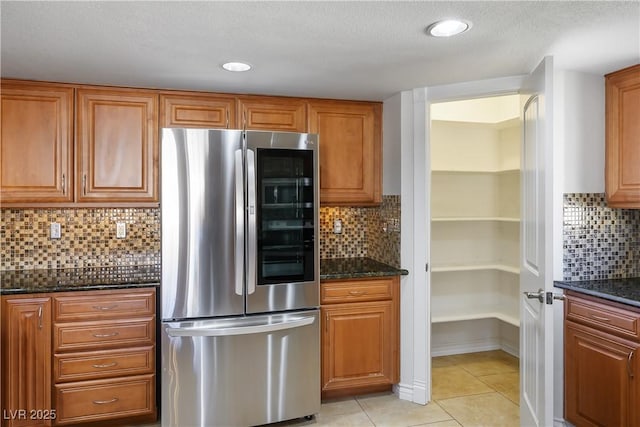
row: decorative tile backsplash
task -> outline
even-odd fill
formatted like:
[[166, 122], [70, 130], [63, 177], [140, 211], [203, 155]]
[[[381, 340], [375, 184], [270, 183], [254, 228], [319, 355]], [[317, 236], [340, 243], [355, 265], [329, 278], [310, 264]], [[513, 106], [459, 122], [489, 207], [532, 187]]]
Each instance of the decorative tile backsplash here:
[[[160, 263], [160, 208], [80, 208], [76, 209], [0, 209], [0, 271], [145, 265], [156, 265]], [[400, 267], [400, 196], [384, 196], [381, 207], [361, 208], [320, 208], [320, 258], [369, 257], [396, 267]], [[60, 239], [50, 239], [50, 222], [60, 222], [62, 235]], [[126, 222], [127, 236], [123, 239], [116, 239], [116, 222]], [[333, 232], [333, 218], [340, 218], [343, 223], [343, 233], [336, 236]]]
[[563, 234], [563, 280], [590, 280], [640, 277], [640, 210], [622, 209], [614, 209], [607, 207], [604, 193], [572, 193], [564, 195]]
[[[320, 207], [320, 258], [369, 257], [396, 267], [400, 267], [400, 196], [383, 196], [382, 203], [379, 207]], [[334, 219], [340, 219], [342, 223], [342, 234], [333, 234]]]
[[[0, 209], [0, 271], [34, 269], [77, 268], [104, 266], [151, 265], [160, 263], [160, 210], [156, 208], [94, 208], [90, 209]], [[49, 239], [51, 221], [61, 223], [61, 239]], [[125, 222], [127, 234], [125, 239], [116, 239], [116, 222]]]

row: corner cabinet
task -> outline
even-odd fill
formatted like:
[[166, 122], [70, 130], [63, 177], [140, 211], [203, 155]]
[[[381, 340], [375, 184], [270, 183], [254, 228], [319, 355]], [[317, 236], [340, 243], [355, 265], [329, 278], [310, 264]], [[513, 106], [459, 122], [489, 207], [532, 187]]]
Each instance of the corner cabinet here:
[[309, 100], [309, 132], [319, 134], [320, 152], [320, 203], [325, 206], [354, 205], [364, 206], [381, 204], [381, 127], [382, 105], [378, 103], [322, 100]]
[[640, 425], [640, 354], [640, 309], [566, 291], [565, 314], [565, 419], [577, 426], [597, 426], [601, 425], [627, 427]]
[[159, 154], [157, 109], [158, 105], [158, 94], [153, 91], [84, 87], [77, 89], [77, 117], [77, 169], [76, 202], [158, 202], [158, 158]]
[[3, 427], [36, 426], [50, 426], [56, 416], [51, 399], [51, 375], [52, 369], [51, 352], [51, 298], [47, 296], [1, 296], [1, 341], [2, 407], [3, 411], [2, 422]]
[[607, 202], [609, 206], [617, 208], [629, 208], [640, 209], [640, 72], [640, 64], [606, 75], [605, 82], [606, 110], [606, 166], [605, 170], [606, 182], [605, 186]]
[[19, 203], [40, 202], [61, 203], [73, 201], [73, 88], [69, 86], [18, 82], [3, 80], [1, 87], [1, 124], [0, 159], [0, 201], [3, 205], [7, 203]]
[[386, 390], [399, 381], [399, 277], [395, 276], [375, 278], [325, 281], [321, 282], [322, 344], [322, 397], [325, 398]]

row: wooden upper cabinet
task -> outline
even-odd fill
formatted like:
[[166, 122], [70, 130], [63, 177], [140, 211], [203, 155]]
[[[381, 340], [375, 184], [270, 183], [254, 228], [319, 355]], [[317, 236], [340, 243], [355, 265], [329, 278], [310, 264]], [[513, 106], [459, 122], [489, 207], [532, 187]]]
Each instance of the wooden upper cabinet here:
[[313, 100], [309, 102], [309, 133], [319, 133], [320, 155], [320, 201], [322, 205], [375, 205], [381, 202], [381, 123], [382, 105], [377, 103]]
[[292, 132], [307, 132], [306, 109], [306, 103], [304, 99], [281, 97], [251, 96], [245, 96], [243, 97], [238, 97], [237, 106], [238, 127], [249, 130], [283, 131]]
[[205, 128], [227, 128], [231, 129], [236, 127], [235, 113], [235, 98], [230, 96], [184, 92], [185, 93], [161, 93], [160, 98], [160, 127]]
[[158, 202], [158, 93], [153, 91], [82, 87], [77, 90], [76, 110], [77, 118], [77, 171], [76, 202]]
[[73, 88], [68, 86], [3, 80], [1, 87], [0, 200], [1, 204], [14, 203], [47, 202], [51, 203], [72, 201], [73, 195]]
[[607, 75], [605, 80], [606, 108], [606, 194], [608, 205], [612, 207], [640, 209], [640, 64]]

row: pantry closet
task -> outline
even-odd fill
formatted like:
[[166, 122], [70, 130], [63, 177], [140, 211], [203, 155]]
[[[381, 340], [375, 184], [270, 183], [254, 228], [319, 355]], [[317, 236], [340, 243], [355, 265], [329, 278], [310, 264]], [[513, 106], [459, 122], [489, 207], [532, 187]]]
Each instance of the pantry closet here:
[[430, 226], [432, 339], [431, 354], [437, 356], [501, 349], [517, 357], [519, 348], [519, 322], [520, 180], [520, 146], [521, 130], [519, 116], [520, 99], [518, 95], [431, 104], [430, 150], [431, 154], [431, 222]]

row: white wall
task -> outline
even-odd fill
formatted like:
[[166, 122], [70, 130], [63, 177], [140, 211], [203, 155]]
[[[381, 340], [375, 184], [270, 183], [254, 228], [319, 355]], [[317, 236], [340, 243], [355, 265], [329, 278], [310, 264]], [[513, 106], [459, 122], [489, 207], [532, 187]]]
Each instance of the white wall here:
[[383, 164], [382, 195], [401, 195], [401, 155], [400, 147], [401, 135], [401, 94], [399, 93], [384, 101], [383, 106], [382, 162]]
[[604, 193], [605, 144], [605, 93], [603, 76], [571, 71], [558, 71], [555, 78], [560, 84], [558, 95], [564, 98], [564, 107], [559, 141], [556, 137], [556, 143], [561, 143], [564, 148], [564, 183], [562, 187], [564, 193]]

